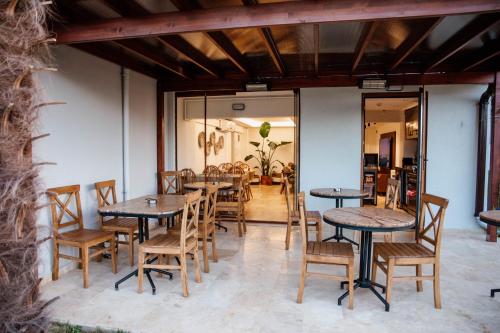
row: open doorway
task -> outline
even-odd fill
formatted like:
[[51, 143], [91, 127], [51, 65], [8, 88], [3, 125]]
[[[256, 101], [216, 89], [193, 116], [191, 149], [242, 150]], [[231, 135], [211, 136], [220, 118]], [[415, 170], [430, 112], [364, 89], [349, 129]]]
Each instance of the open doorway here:
[[371, 195], [364, 199], [364, 204], [385, 207], [386, 195], [389, 179], [395, 179], [399, 181], [399, 188], [397, 197], [396, 208], [406, 211], [411, 214], [416, 215], [419, 195], [419, 174], [421, 150], [419, 130], [420, 126], [420, 102], [419, 93], [409, 94], [387, 93], [389, 94], [363, 94], [363, 125], [364, 129], [363, 133], [362, 186]]
[[[285, 177], [291, 184], [289, 195], [290, 203], [294, 202], [295, 184], [297, 168], [298, 120], [296, 106], [296, 93], [292, 91], [266, 91], [216, 96], [178, 96], [177, 101], [176, 150], [177, 170], [190, 169], [200, 176], [212, 169], [217, 168], [228, 175], [231, 165], [243, 165], [250, 178], [251, 193], [245, 205], [245, 217], [248, 222], [260, 222], [286, 223], [288, 214], [284, 185]], [[268, 129], [263, 131], [263, 127]]]

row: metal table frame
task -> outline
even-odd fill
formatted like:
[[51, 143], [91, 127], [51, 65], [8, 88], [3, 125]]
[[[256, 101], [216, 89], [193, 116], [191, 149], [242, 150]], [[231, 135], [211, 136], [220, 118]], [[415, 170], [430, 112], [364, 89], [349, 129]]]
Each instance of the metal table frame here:
[[[326, 223], [348, 229], [361, 231], [360, 257], [359, 272], [358, 278], [354, 280], [354, 290], [358, 288], [366, 288], [372, 291], [385, 306], [385, 311], [389, 312], [390, 306], [378, 291], [373, 287], [378, 287], [382, 289], [382, 293], [385, 293], [387, 287], [371, 280], [372, 250], [372, 232], [387, 232], [407, 230], [413, 227], [413, 225], [403, 227], [391, 228], [364, 227], [360, 227], [343, 224], [328, 220], [324, 217], [323, 219]], [[347, 291], [338, 298], [338, 305], [341, 305], [343, 299], [349, 295], [349, 291]], [[347, 283], [348, 285], [348, 281], [341, 281], [342, 290]]]
[[[489, 225], [491, 225], [495, 227], [500, 227], [500, 222], [495, 222], [487, 219], [483, 219], [480, 213], [479, 217], [480, 221], [485, 223]], [[495, 293], [500, 292], [500, 288], [490, 289], [490, 297], [494, 297], [495, 295]]]
[[[139, 244], [149, 239], [149, 226], [148, 219], [151, 218], [168, 218], [167, 226], [171, 221], [173, 226], [173, 220], [175, 216], [182, 212], [182, 208], [180, 211], [171, 212], [164, 214], [152, 215], [123, 213], [109, 212], [98, 212], [102, 216], [117, 216], [137, 218], [138, 220], [138, 234]], [[168, 272], [169, 271], [153, 268], [144, 269], [144, 272], [151, 286], [153, 295], [156, 293], [156, 287], [151, 276], [150, 272], [152, 271], [167, 275], [171, 281], [173, 277], [172, 273]], [[119, 290], [119, 285], [134, 276], [138, 276], [138, 270], [137, 268], [119, 280], [115, 282], [115, 290]], [[156, 257], [148, 261], [148, 264], [153, 262], [157, 260], [157, 257]]]
[[[326, 223], [335, 227], [335, 233], [333, 236], [323, 239], [324, 242], [334, 239], [338, 242], [345, 240], [354, 245], [359, 249], [360, 245], [355, 241], [348, 238], [343, 235], [343, 228], [328, 221], [324, 220]], [[313, 192], [314, 189], [310, 191], [310, 195], [315, 197], [331, 199], [335, 199], [336, 208], [343, 208], [343, 199], [361, 199], [369, 194], [357, 196], [339, 197], [334, 197], [326, 195], [320, 195], [319, 193]], [[340, 194], [342, 192], [336, 192]]]

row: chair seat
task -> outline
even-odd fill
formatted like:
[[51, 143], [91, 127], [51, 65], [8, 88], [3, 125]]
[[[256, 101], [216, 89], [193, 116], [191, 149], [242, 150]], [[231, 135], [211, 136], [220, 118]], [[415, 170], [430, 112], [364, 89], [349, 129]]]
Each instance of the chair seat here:
[[[179, 223], [172, 228], [168, 229], [168, 233], [170, 233], [174, 235], [180, 235], [181, 230], [180, 232], [181, 224]], [[204, 226], [203, 222], [199, 222], [198, 227], [198, 235], [201, 239], [204, 234]], [[209, 234], [211, 234], [214, 230], [215, 232], [215, 228], [214, 224], [210, 224], [207, 228], [208, 235]]]
[[60, 240], [76, 242], [83, 243], [104, 238], [113, 238], [113, 233], [107, 231], [90, 229], [82, 229], [61, 233], [56, 237]]
[[[307, 222], [321, 222], [322, 218], [321, 213], [318, 211], [306, 211], [305, 213]], [[299, 211], [295, 211], [293, 212], [292, 213], [292, 219], [294, 222], [299, 220], [300, 218]]]
[[130, 218], [118, 217], [103, 222], [102, 225], [102, 229], [107, 231], [120, 232], [125, 232], [134, 231], [138, 230], [138, 220], [134, 218]]
[[378, 253], [381, 257], [385, 259], [410, 258], [426, 258], [435, 257], [434, 253], [423, 245], [415, 243], [380, 243], [376, 242], [378, 243], [374, 243], [374, 253]]
[[347, 243], [335, 242], [328, 242], [308, 241], [306, 254], [309, 255], [328, 257], [335, 257], [354, 258], [354, 253], [351, 244]]
[[[173, 232], [168, 234], [159, 234], [148, 240], [138, 245], [146, 250], [143, 252], [148, 252], [148, 250], [164, 250], [167, 252], [180, 253], [180, 235], [175, 235]], [[198, 239], [191, 238], [186, 241], [186, 250], [189, 250], [193, 248], [198, 245]]]

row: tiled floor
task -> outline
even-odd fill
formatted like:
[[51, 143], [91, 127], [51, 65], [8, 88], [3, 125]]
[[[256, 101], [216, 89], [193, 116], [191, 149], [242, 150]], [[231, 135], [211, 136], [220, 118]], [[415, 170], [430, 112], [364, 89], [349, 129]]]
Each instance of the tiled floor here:
[[246, 219], [250, 221], [262, 221], [281, 222], [286, 223], [287, 219], [287, 211], [285, 195], [280, 193], [281, 185], [274, 185], [270, 186], [266, 185], [251, 185], [252, 189], [253, 197], [245, 206]]
[[[108, 261], [92, 263], [90, 269], [90, 288], [81, 288], [81, 272], [76, 270], [61, 276], [60, 280], [43, 286], [43, 296], [48, 299], [57, 296], [61, 297], [51, 307], [53, 319], [85, 326], [108, 328], [119, 328], [132, 332], [387, 332], [498, 332], [500, 325], [500, 296], [489, 298], [489, 289], [500, 286], [499, 244], [485, 242], [483, 232], [445, 231], [442, 253], [442, 310], [435, 310], [433, 306], [432, 284], [424, 281], [424, 291], [416, 294], [414, 282], [395, 283], [391, 311], [387, 313], [380, 302], [368, 290], [356, 290], [354, 311], [337, 305], [336, 299], [342, 293], [336, 282], [311, 278], [307, 281], [303, 305], [295, 302], [298, 284], [301, 253], [297, 229], [293, 234], [293, 245], [289, 251], [284, 250], [284, 225], [249, 225], [248, 232], [243, 238], [238, 238], [233, 224], [227, 233], [219, 232], [220, 261], [211, 265], [211, 273], [202, 275], [203, 282], [197, 285], [193, 278], [193, 264], [189, 263], [190, 297], [182, 298], [178, 271], [174, 273], [174, 280], [154, 276], [158, 291], [153, 297], [148, 286], [143, 294], [136, 294], [136, 278], [123, 284], [119, 291], [114, 291], [113, 282], [130, 271], [125, 256], [120, 258], [119, 274], [112, 275]], [[379, 274], [379, 282], [383, 282], [383, 274]]]

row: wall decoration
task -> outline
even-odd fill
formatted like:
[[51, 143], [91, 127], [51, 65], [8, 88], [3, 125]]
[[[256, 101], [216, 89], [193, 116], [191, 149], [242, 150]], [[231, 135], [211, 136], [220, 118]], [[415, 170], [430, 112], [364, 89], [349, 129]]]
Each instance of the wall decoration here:
[[406, 130], [405, 137], [407, 140], [412, 139], [418, 139], [418, 107], [413, 107], [413, 108], [406, 110], [405, 111], [405, 128]]
[[224, 147], [224, 136], [220, 136], [218, 140], [218, 144], [220, 149], [223, 149]]
[[198, 144], [199, 148], [203, 148], [204, 147], [205, 139], [205, 132], [203, 131], [198, 134]]
[[198, 134], [198, 145], [200, 149], [202, 149], [206, 146], [206, 156], [209, 156], [211, 152], [212, 147], [214, 147], [214, 151], [215, 155], [219, 155], [218, 154], [224, 147], [224, 136], [219, 136], [217, 140], [216, 133], [217, 132], [211, 132], [209, 136], [208, 141], [205, 141], [205, 132], [203, 131]]

